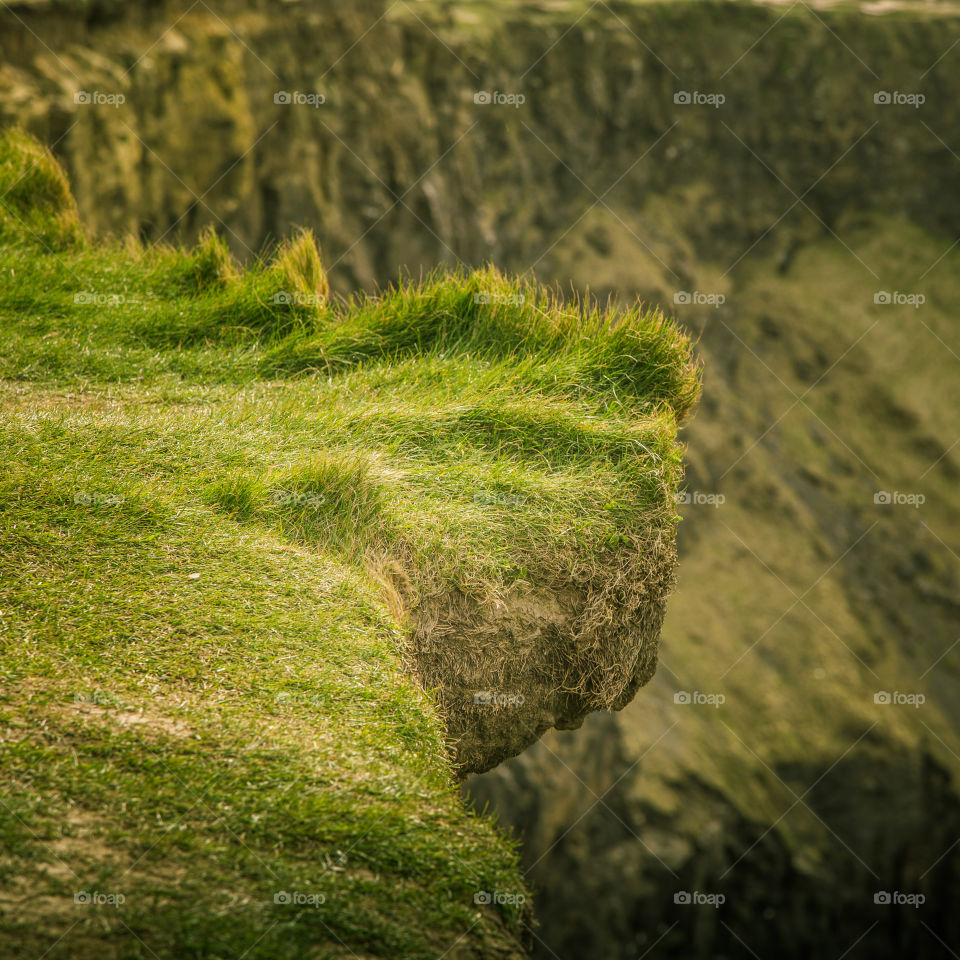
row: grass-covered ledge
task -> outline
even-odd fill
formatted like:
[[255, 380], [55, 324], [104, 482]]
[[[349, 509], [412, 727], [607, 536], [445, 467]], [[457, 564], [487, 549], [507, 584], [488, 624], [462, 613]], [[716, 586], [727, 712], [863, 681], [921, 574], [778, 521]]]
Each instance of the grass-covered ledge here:
[[0, 138], [0, 458], [0, 830], [0, 945], [4, 956], [94, 957], [417, 957], [520, 956], [529, 907], [514, 851], [489, 822], [467, 815], [455, 790], [456, 772], [483, 768], [523, 748], [550, 724], [573, 725], [591, 709], [622, 706], [654, 670], [660, 619], [674, 564], [675, 496], [682, 468], [676, 430], [696, 399], [699, 373], [686, 338], [656, 310], [592, 310], [491, 270], [439, 275], [346, 302], [331, 297], [313, 239], [305, 234], [286, 242], [270, 260], [243, 270], [212, 233], [193, 251], [92, 244], [84, 239], [62, 172], [36, 142], [12, 131]]

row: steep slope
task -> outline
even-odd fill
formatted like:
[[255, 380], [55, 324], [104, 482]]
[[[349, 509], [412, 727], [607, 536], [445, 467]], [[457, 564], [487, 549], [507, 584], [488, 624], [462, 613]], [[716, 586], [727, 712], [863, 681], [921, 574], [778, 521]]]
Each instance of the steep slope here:
[[0, 489], [2, 623], [0, 941], [4, 957], [128, 957], [142, 949], [157, 957], [522, 956], [531, 912], [514, 850], [487, 821], [467, 814], [454, 788], [454, 771], [481, 770], [523, 748], [553, 723], [575, 724], [599, 706], [621, 706], [654, 670], [665, 591], [672, 581], [680, 454], [675, 431], [698, 395], [698, 373], [689, 342], [656, 311], [592, 312], [490, 270], [442, 276], [347, 302], [332, 300], [313, 239], [306, 233], [283, 245], [272, 260], [241, 271], [214, 234], [193, 250], [87, 245], [61, 170], [36, 142], [15, 130], [0, 138], [0, 302], [4, 475]]

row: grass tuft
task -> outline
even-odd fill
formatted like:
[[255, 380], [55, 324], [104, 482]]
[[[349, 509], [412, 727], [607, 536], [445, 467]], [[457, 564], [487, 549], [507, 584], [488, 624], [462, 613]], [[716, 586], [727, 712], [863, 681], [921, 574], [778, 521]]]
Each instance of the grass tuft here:
[[436, 273], [423, 282], [403, 282], [381, 294], [356, 297], [331, 320], [308, 334], [286, 339], [265, 353], [261, 366], [264, 375], [275, 376], [316, 369], [330, 375], [361, 364], [417, 356], [459, 356], [482, 362], [511, 361], [519, 366], [528, 361], [529, 380], [542, 389], [570, 396], [620, 392], [649, 405], [666, 403], [681, 421], [690, 412], [699, 393], [699, 370], [689, 340], [660, 310], [641, 307], [607, 310], [563, 301], [557, 294], [529, 280], [509, 278], [490, 266], [482, 270]]
[[277, 252], [274, 263], [274, 272], [278, 279], [282, 293], [289, 297], [295, 305], [316, 311], [326, 305], [330, 297], [329, 281], [322, 265], [320, 254], [313, 232], [309, 230], [302, 230], [293, 237], [283, 242]]
[[210, 287], [222, 286], [238, 277], [238, 267], [226, 243], [211, 226], [203, 232], [190, 258], [193, 266], [193, 277], [196, 288], [200, 290]]
[[3, 132], [0, 138], [0, 239], [3, 243], [38, 245], [49, 250], [58, 251], [81, 246], [84, 240], [75, 201], [70, 191], [66, 175], [49, 150], [23, 131], [15, 128]]

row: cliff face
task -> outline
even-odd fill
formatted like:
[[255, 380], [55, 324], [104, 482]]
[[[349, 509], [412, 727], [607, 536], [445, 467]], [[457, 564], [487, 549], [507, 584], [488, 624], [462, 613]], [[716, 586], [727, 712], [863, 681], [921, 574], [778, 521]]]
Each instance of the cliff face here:
[[[657, 942], [666, 956], [812, 955], [931, 956], [960, 939], [951, 905], [958, 895], [958, 661], [960, 516], [956, 507], [957, 281], [958, 20], [925, 7], [884, 14], [732, 5], [576, 5], [422, 4], [328, 12], [317, 4], [246, 4], [191, 10], [163, 34], [187, 6], [86, 14], [4, 12], [1, 110], [52, 143], [70, 170], [84, 216], [102, 232], [188, 236], [219, 219], [234, 250], [246, 255], [296, 222], [316, 226], [337, 288], [389, 279], [399, 267], [484, 260], [584, 287], [666, 302], [699, 335], [707, 373], [702, 408], [692, 426], [679, 591], [665, 622], [661, 670], [636, 702], [621, 713], [591, 718], [578, 733], [556, 734], [468, 786], [523, 832], [545, 943], [561, 955], [634, 956]], [[123, 107], [74, 105], [76, 87], [124, 91]], [[873, 903], [883, 891], [924, 895], [923, 909]], [[725, 895], [720, 909], [674, 902], [683, 891]], [[274, 104], [280, 92], [324, 94], [323, 106]], [[520, 105], [473, 103], [483, 90], [526, 97]], [[53, 59], [31, 32], [67, 55]]]
[[[765, 240], [786, 261], [796, 245], [858, 210], [882, 208], [948, 233], [959, 218], [948, 132], [958, 118], [957, 75], [939, 57], [960, 34], [956, 19], [926, 15], [867, 18], [850, 10], [823, 15], [728, 4], [677, 4], [515, 9], [493, 4], [359, 4], [345, 10], [319, 3], [261, 2], [216, 5], [14, 5], [0, 15], [0, 118], [20, 122], [54, 148], [67, 167], [84, 220], [97, 232], [192, 239], [209, 223], [219, 227], [237, 253], [249, 256], [296, 222], [316, 227], [336, 284], [344, 289], [393, 277], [398, 267], [488, 260], [602, 288], [670, 294], [690, 280], [704, 258], [729, 263], [775, 223]], [[877, 92], [925, 95], [923, 108], [873, 102]], [[473, 102], [478, 91], [520, 100], [518, 104]]]

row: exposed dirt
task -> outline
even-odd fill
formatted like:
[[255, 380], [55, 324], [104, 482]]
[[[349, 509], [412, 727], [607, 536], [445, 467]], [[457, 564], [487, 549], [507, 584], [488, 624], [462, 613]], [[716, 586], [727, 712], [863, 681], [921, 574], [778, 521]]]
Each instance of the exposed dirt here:
[[411, 666], [427, 690], [436, 690], [454, 747], [456, 765], [461, 776], [486, 770], [523, 750], [550, 728], [577, 728], [591, 711], [622, 708], [654, 674], [666, 598], [673, 581], [676, 557], [672, 533], [622, 564], [598, 570], [593, 581], [582, 584], [515, 591], [487, 602], [459, 593], [446, 592], [420, 600], [412, 610]]

